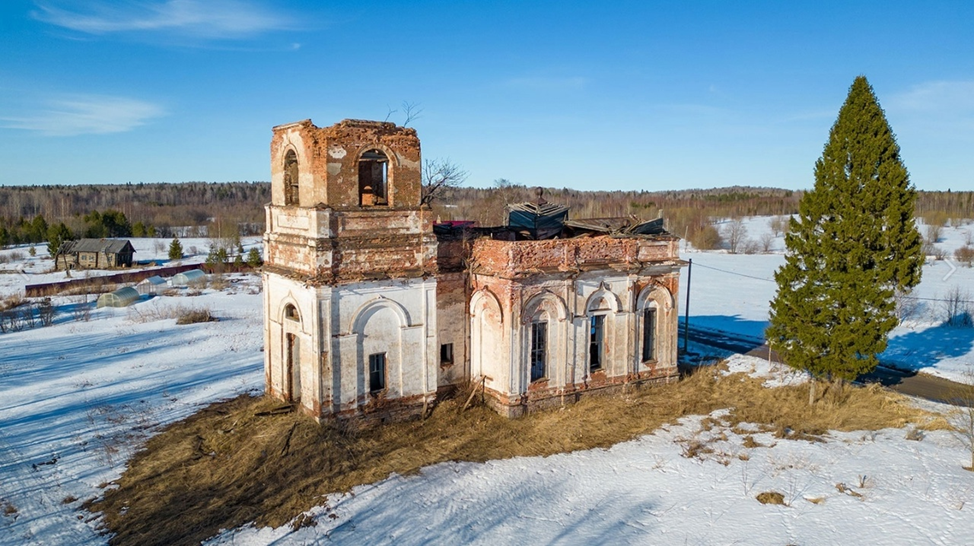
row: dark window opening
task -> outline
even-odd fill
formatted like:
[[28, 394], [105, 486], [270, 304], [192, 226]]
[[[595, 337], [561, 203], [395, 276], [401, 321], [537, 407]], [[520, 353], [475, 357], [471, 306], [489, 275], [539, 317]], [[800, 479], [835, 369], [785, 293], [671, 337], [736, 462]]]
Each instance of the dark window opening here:
[[284, 312], [284, 316], [288, 319], [298, 321], [299, 319], [298, 313], [296, 308], [293, 304], [288, 304], [285, 308]]
[[290, 401], [297, 401], [300, 397], [298, 382], [300, 370], [300, 348], [295, 334], [286, 334], [286, 382], [287, 387], [286, 394], [286, 398]]
[[655, 359], [656, 319], [656, 308], [645, 308], [643, 318], [643, 332], [642, 361], [650, 361]]
[[601, 369], [603, 365], [604, 337], [604, 315], [597, 315], [590, 318], [590, 339], [589, 356], [590, 370], [596, 370]]
[[371, 393], [375, 393], [386, 388], [385, 371], [386, 373], [386, 357], [385, 353], [369, 354], [369, 389]]
[[298, 164], [295, 152], [290, 150], [285, 154], [284, 167], [284, 177], [285, 205], [299, 205], [299, 187]]
[[454, 360], [453, 353], [453, 343], [441, 344], [440, 357], [440, 365], [447, 365], [452, 364]]
[[531, 378], [532, 382], [546, 377], [546, 360], [547, 338], [547, 322], [540, 321], [531, 323], [531, 346], [530, 350]]
[[385, 154], [378, 150], [370, 150], [361, 155], [358, 166], [360, 206], [388, 205], [387, 193], [388, 171], [389, 160]]

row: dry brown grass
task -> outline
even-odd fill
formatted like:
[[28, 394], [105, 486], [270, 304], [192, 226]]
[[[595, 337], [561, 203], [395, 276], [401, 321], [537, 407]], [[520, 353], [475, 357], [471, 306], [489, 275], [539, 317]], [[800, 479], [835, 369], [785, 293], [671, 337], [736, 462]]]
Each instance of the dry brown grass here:
[[357, 431], [331, 424], [319, 424], [301, 414], [271, 411], [280, 406], [278, 401], [244, 396], [208, 407], [192, 417], [172, 425], [148, 442], [146, 449], [135, 456], [115, 488], [106, 490], [102, 499], [84, 503], [87, 509], [102, 512], [113, 544], [191, 544], [253, 520], [259, 525], [281, 526], [321, 501], [326, 494], [385, 479], [390, 473], [413, 474], [425, 466], [444, 461], [482, 461], [520, 456], [540, 456], [611, 445], [655, 430], [689, 414], [707, 414], [718, 408], [733, 408], [718, 423], [729, 428], [742, 422], [758, 423], [766, 430], [790, 431], [786, 438], [801, 434], [821, 435], [830, 429], [852, 430], [900, 427], [910, 423], [926, 428], [941, 428], [945, 425], [929, 414], [911, 407], [903, 397], [875, 387], [832, 386], [814, 407], [807, 404], [807, 387], [763, 388], [761, 382], [739, 374], [723, 378], [704, 371], [675, 384], [637, 390], [624, 397], [590, 397], [565, 407], [508, 421], [481, 405], [459, 412], [467, 397], [461, 395], [440, 404], [425, 421], [399, 423]]
[[782, 493], [774, 491], [769, 491], [760, 493], [756, 498], [760, 503], [764, 504], [785, 505], [784, 496]]
[[206, 322], [210, 322], [218, 320], [211, 314], [209, 309], [204, 307], [183, 308], [177, 313], [176, 322], [177, 325], [183, 325]]

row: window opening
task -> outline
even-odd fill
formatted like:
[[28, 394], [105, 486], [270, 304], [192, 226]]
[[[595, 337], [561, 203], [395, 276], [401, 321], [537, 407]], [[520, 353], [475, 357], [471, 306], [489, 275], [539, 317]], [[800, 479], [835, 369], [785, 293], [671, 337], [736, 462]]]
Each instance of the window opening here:
[[643, 334], [642, 361], [650, 361], [655, 359], [656, 320], [656, 308], [647, 308], [644, 310], [643, 323]]
[[448, 365], [453, 363], [453, 343], [441, 344], [440, 359], [440, 365]]
[[389, 159], [382, 151], [373, 149], [364, 153], [359, 160], [359, 184], [360, 206], [388, 205], [387, 193], [388, 169]]
[[289, 304], [285, 307], [285, 311], [284, 313], [285, 317], [291, 320], [298, 321], [299, 319], [298, 313], [296, 308], [293, 304]]
[[295, 152], [290, 150], [285, 154], [284, 167], [284, 177], [285, 205], [299, 205], [299, 187], [298, 164]]
[[603, 365], [604, 333], [604, 315], [595, 315], [590, 318], [590, 345], [589, 350], [590, 370], [597, 370], [601, 369]]
[[530, 351], [531, 373], [531, 382], [544, 378], [546, 375], [547, 323], [543, 321], [532, 322], [531, 329], [531, 346]]
[[286, 354], [287, 396], [290, 401], [297, 401], [299, 397], [299, 392], [297, 382], [300, 364], [300, 348], [295, 334], [286, 334]]
[[375, 393], [386, 388], [385, 374], [386, 369], [386, 357], [385, 353], [369, 354], [369, 388], [371, 393]]

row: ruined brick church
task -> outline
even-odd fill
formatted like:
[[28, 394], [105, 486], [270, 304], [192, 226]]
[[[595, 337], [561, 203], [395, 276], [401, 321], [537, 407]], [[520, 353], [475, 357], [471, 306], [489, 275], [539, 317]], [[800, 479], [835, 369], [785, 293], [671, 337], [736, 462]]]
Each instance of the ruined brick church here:
[[370, 416], [378, 408], [394, 418], [424, 411], [441, 393], [463, 382], [476, 381], [495, 410], [508, 416], [573, 401], [583, 394], [618, 391], [628, 385], [671, 380], [677, 376], [677, 296], [679, 277], [678, 239], [663, 230], [661, 221], [640, 223], [620, 219], [570, 220], [567, 208], [543, 200], [511, 205], [507, 226], [477, 227], [462, 223], [435, 224], [428, 207], [421, 205], [421, 151], [415, 130], [386, 122], [347, 120], [322, 129], [307, 120], [275, 127], [271, 144], [272, 200], [266, 207], [264, 286], [266, 393], [290, 402], [317, 418]]

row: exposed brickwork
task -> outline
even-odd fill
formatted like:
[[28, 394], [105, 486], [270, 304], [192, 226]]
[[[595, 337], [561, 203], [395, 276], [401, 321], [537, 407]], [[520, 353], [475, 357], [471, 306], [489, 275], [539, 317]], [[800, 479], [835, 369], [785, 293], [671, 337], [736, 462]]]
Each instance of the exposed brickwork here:
[[390, 156], [389, 183], [389, 208], [419, 207], [421, 195], [421, 162], [420, 143], [413, 128], [398, 127], [393, 123], [347, 119], [330, 127], [320, 128], [313, 125], [310, 120], [275, 127], [271, 144], [272, 204], [279, 206], [285, 205], [284, 171], [286, 151], [296, 151], [301, 176], [299, 205], [303, 207], [329, 206], [336, 209], [359, 207], [358, 163], [363, 153], [375, 148]]
[[636, 271], [643, 267], [661, 262], [678, 261], [677, 238], [670, 236], [621, 238], [606, 236], [570, 239], [555, 239], [535, 241], [505, 241], [482, 238], [475, 241], [473, 249], [473, 272], [512, 278], [540, 273], [566, 272], [570, 273], [605, 268], [621, 271]]
[[[421, 153], [416, 131], [389, 123], [349, 120], [320, 129], [308, 120], [275, 127], [271, 146], [272, 202], [266, 208], [265, 259], [265, 372], [268, 395], [291, 401], [316, 418], [379, 422], [416, 416], [434, 402], [438, 391], [482, 377], [486, 393], [497, 411], [509, 416], [573, 401], [585, 394], [615, 392], [637, 385], [676, 378], [676, 329], [679, 262], [677, 238], [670, 235], [596, 235], [544, 240], [514, 240], [514, 231], [489, 228], [438, 226], [435, 235], [430, 210], [421, 206]], [[534, 338], [546, 346], [539, 354]]]

